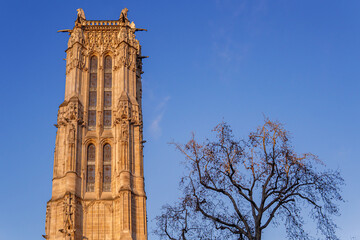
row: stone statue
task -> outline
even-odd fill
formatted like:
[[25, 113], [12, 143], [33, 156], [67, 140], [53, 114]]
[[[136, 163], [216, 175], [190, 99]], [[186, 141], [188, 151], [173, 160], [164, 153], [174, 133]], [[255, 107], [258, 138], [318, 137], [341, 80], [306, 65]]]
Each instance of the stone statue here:
[[70, 145], [71, 144], [75, 143], [75, 129], [74, 125], [70, 125], [69, 133], [68, 137]]
[[129, 134], [129, 131], [128, 126], [126, 120], [124, 120], [123, 122], [122, 120], [121, 131], [121, 139], [123, 142], [127, 142]]
[[80, 9], [77, 9], [77, 18], [80, 22], [82, 20], [86, 20], [85, 14], [82, 8], [78, 8]]
[[127, 16], [128, 10], [129, 9], [125, 8], [121, 11], [120, 18], [119, 19], [124, 22], [128, 19]]

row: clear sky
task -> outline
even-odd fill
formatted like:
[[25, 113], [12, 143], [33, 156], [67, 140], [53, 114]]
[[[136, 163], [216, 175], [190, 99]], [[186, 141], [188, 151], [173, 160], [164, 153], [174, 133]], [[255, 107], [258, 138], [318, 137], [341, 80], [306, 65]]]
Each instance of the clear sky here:
[[[193, 130], [199, 140], [205, 138], [216, 124], [223, 120], [231, 124], [236, 134], [243, 137], [263, 121], [263, 113], [272, 119], [282, 121], [293, 135], [296, 151], [316, 153], [330, 168], [340, 168], [346, 182], [343, 193], [346, 203], [341, 205], [342, 215], [336, 219], [342, 240], [360, 239], [360, 171], [359, 147], [360, 91], [360, 1], [306, 0], [186, 0], [176, 1], [162, 0], [84, 1], [72, 0], [20, 1], [1, 1], [0, 10], [1, 33], [0, 44], [2, 51], [0, 57], [1, 75], [0, 102], [1, 106], [0, 131], [0, 187], [0, 240], [30, 240], [41, 239], [44, 233], [46, 202], [51, 198], [51, 184], [56, 128], [52, 125], [56, 122], [58, 106], [63, 102], [65, 81], [65, 51], [69, 35], [55, 31], [74, 27], [77, 8], [83, 8], [87, 19], [118, 19], [122, 8], [127, 7], [129, 19], [135, 22], [137, 27], [148, 28], [149, 32], [138, 32], [137, 36], [143, 47], [143, 54], [151, 57], [144, 60], [143, 91], [144, 136], [146, 142], [144, 152], [149, 231], [154, 224], [152, 220], [158, 213], [163, 204], [176, 200], [179, 196], [178, 181], [183, 171], [181, 166], [182, 156], [167, 142], [174, 141], [184, 143], [189, 139]], [[265, 230], [265, 239], [283, 239], [282, 230]]]

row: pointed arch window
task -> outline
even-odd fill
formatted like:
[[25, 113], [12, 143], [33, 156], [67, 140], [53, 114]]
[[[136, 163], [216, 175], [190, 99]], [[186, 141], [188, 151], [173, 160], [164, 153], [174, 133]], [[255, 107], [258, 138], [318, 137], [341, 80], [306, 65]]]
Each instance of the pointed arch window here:
[[96, 125], [96, 115], [97, 95], [97, 78], [98, 64], [98, 60], [96, 56], [92, 56], [90, 60], [90, 72], [89, 91], [89, 102], [88, 121], [88, 126], [93, 129]]
[[96, 150], [94, 145], [92, 144], [91, 143], [88, 147], [87, 152], [87, 172], [86, 187], [86, 191], [89, 192], [94, 192], [95, 182], [95, 158]]
[[112, 121], [112, 109], [111, 111], [112, 105], [112, 60], [111, 56], [106, 56], [104, 60], [104, 110], [103, 108], [104, 113], [104, 117], [103, 121], [104, 127], [111, 127]]
[[110, 192], [111, 190], [111, 148], [110, 144], [105, 144], [103, 148], [103, 188], [102, 186], [103, 192]]

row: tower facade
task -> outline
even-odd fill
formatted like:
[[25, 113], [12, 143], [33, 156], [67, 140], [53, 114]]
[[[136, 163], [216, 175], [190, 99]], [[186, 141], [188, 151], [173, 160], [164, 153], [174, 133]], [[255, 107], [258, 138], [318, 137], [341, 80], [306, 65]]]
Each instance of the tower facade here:
[[83, 10], [79, 8], [74, 28], [70, 30], [61, 30], [70, 33], [66, 55], [66, 74], [65, 101], [58, 107], [57, 132], [54, 156], [54, 166], [52, 186], [52, 196], [47, 205], [45, 232], [44, 238], [51, 240], [143, 240], [147, 239], [146, 197], [144, 189], [143, 160], [142, 109], [141, 105], [142, 93], [141, 79], [142, 65], [141, 46], [135, 38], [135, 32], [143, 29], [136, 28], [134, 23], [128, 20], [126, 7], [121, 13], [119, 20], [110, 20], [98, 21], [86, 20]]

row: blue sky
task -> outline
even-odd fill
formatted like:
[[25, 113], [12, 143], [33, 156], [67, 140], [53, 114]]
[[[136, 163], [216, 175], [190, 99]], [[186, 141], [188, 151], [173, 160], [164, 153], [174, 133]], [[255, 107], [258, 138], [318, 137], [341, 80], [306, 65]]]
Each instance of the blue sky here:
[[[0, 100], [1, 104], [0, 133], [1, 190], [0, 207], [0, 239], [40, 239], [44, 231], [46, 203], [51, 198], [51, 182], [56, 128], [55, 127], [58, 106], [63, 101], [65, 81], [65, 52], [69, 35], [55, 31], [73, 27], [77, 8], [83, 8], [88, 19], [118, 19], [122, 8], [127, 7], [129, 19], [135, 21], [137, 27], [148, 28], [148, 32], [141, 32], [136, 35], [143, 47], [143, 54], [151, 57], [144, 60], [143, 91], [144, 136], [146, 142], [144, 152], [148, 215], [150, 230], [153, 225], [151, 221], [159, 212], [161, 205], [179, 198], [178, 181], [183, 171], [181, 165], [182, 157], [168, 142], [174, 141], [184, 143], [190, 138], [192, 131], [201, 140], [210, 134], [210, 130], [222, 120], [227, 121], [238, 136], [243, 137], [263, 121], [263, 115], [282, 122], [293, 135], [293, 142], [297, 151], [317, 154], [329, 167], [340, 169], [346, 182], [343, 193], [346, 202], [341, 205], [342, 215], [336, 219], [341, 239], [360, 239], [359, 219], [360, 209], [360, 161], [359, 156], [360, 78], [360, 1], [256, 0], [224, 0], [170, 1], [166, 0], [86, 1], [2, 1], [0, 8], [0, 18], [2, 25], [0, 44], [3, 52], [0, 56], [1, 76]], [[282, 230], [270, 229], [265, 231], [265, 239], [284, 239]]]

